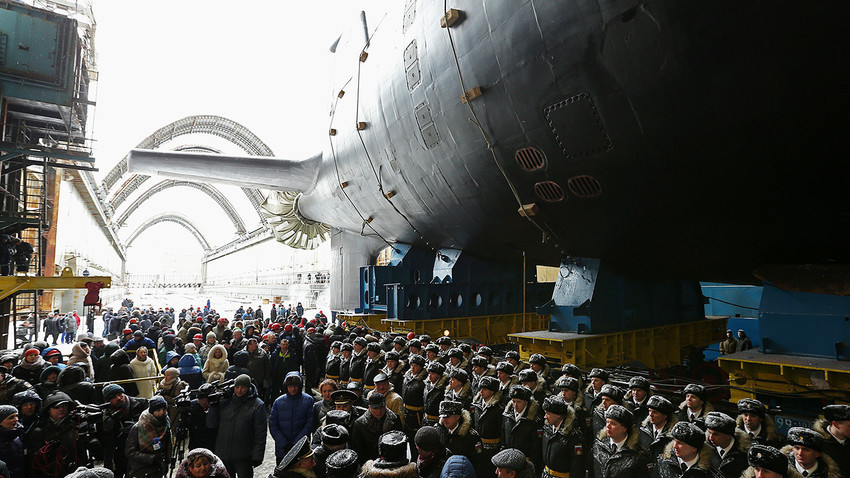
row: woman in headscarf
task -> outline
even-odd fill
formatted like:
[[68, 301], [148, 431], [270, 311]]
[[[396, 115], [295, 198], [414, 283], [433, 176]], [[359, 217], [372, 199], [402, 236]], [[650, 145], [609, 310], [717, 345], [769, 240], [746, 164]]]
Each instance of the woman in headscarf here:
[[227, 352], [224, 346], [220, 344], [216, 344], [211, 349], [203, 368], [203, 375], [207, 383], [211, 383], [223, 381], [226, 372], [230, 362], [227, 359]]
[[230, 478], [225, 466], [219, 457], [209, 450], [205, 448], [197, 448], [188, 452], [186, 458], [180, 463], [176, 472], [175, 478]]
[[164, 377], [158, 384], [156, 394], [162, 396], [168, 404], [168, 412], [169, 418], [174, 424], [177, 410], [176, 405], [176, 398], [183, 390], [188, 388], [188, 384], [179, 378], [180, 374], [178, 367], [167, 368], [163, 373]]
[[[157, 376], [157, 369], [156, 365], [152, 359], [148, 357], [148, 349], [144, 346], [140, 346], [136, 351], [136, 357], [130, 362], [130, 366], [133, 372], [134, 378], [154, 377]], [[137, 385], [139, 392], [138, 396], [149, 399], [152, 398], [155, 386], [155, 381], [150, 380], [137, 381]]]

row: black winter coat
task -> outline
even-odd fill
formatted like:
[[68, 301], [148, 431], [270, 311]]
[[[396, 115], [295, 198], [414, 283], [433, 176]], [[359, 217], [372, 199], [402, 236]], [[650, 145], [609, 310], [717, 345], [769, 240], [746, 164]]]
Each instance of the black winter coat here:
[[352, 352], [351, 359], [349, 365], [349, 381], [356, 379], [362, 380], [364, 375], [366, 362], [366, 350], [362, 350], [360, 355], [356, 355]]
[[850, 477], [850, 440], [845, 440], [843, 445], [836, 440], [828, 431], [830, 423], [824, 419], [817, 419], [811, 428], [822, 436], [824, 440], [824, 445], [823, 452], [835, 460], [844, 477]]
[[512, 402], [508, 402], [503, 412], [503, 420], [501, 441], [504, 448], [515, 448], [523, 452], [528, 459], [534, 464], [535, 470], [540, 470], [542, 462], [542, 421], [539, 417], [539, 405], [533, 400], [528, 403], [519, 420], [516, 419]]
[[[114, 381], [134, 378], [133, 372], [129, 364], [130, 360], [128, 355], [122, 348], [113, 353], [110, 357], [112, 363], [110, 371], [110, 378]], [[121, 384], [127, 396], [136, 397], [139, 393], [138, 386], [133, 382]]]
[[392, 430], [402, 431], [402, 426], [399, 417], [391, 410], [387, 408], [383, 420], [378, 420], [368, 411], [358, 418], [353, 424], [349, 441], [351, 448], [357, 452], [359, 462], [364, 463], [369, 460], [378, 458], [379, 454], [378, 447], [379, 437], [385, 433]]
[[648, 453], [650, 461], [654, 463], [663, 452], [666, 447], [672, 440], [670, 433], [673, 426], [678, 421], [675, 415], [669, 418], [659, 434], [653, 437], [654, 427], [647, 418], [643, 420], [640, 430], [640, 437], [641, 447]]
[[544, 467], [542, 477], [547, 478], [553, 477], [549, 470], [559, 473], [568, 473], [571, 478], [584, 478], [585, 472], [586, 454], [590, 451], [585, 449], [583, 431], [576, 426], [576, 415], [572, 408], [568, 408], [568, 412], [560, 426], [556, 429], [549, 425], [544, 425], [542, 444], [543, 462]]
[[655, 478], [722, 478], [722, 476], [712, 464], [712, 459], [715, 453], [709, 444], [704, 443], [698, 453], [698, 458], [696, 463], [684, 472], [673, 450], [673, 443], [669, 443], [662, 454], [656, 461], [652, 476]]
[[425, 388], [424, 381], [427, 377], [427, 373], [424, 369], [415, 377], [410, 370], [405, 374], [402, 386], [402, 398], [405, 405], [405, 413], [404, 422], [407, 433], [412, 434], [421, 427], [424, 415], [423, 407], [424, 401], [424, 392]]
[[448, 383], [448, 378], [445, 374], [429, 389], [429, 384], [425, 382], [424, 407], [425, 418], [422, 424], [435, 425], [439, 418], [439, 405], [441, 401], [443, 401], [446, 387]]
[[23, 478], [25, 475], [25, 460], [23, 439], [24, 427], [19, 422], [16, 428], [12, 429], [8, 429], [0, 428], [0, 461], [5, 462], [11, 474], [11, 478]]
[[603, 429], [598, 435], [593, 447], [593, 470], [595, 478], [645, 478], [650, 475], [650, 470], [653, 466], [645, 452], [640, 447], [638, 430], [634, 428], [630, 430], [625, 444], [621, 449], [615, 452], [611, 448], [610, 441]]
[[748, 467], [747, 453], [752, 444], [747, 434], [740, 430], [736, 430], [734, 438], [735, 442], [730, 450], [721, 459], [717, 450], [713, 446], [712, 464], [721, 474], [725, 478], [739, 478]]
[[242, 397], [232, 396], [226, 399], [222, 399], [219, 406], [212, 406], [207, 416], [207, 423], [210, 428], [218, 426], [215, 454], [225, 462], [234, 460], [247, 459], [255, 461], [261, 461], [264, 455], [267, 435], [267, 416], [264, 402], [258, 398], [256, 389], [253, 385], [248, 393]]
[[468, 458], [476, 469], [485, 464], [483, 452], [483, 446], [481, 438], [473, 427], [472, 417], [467, 410], [463, 410], [461, 416], [461, 421], [454, 433], [450, 433], [448, 429], [444, 426], [441, 419], [437, 427], [440, 435], [440, 443], [450, 451], [452, 455], [462, 455]]

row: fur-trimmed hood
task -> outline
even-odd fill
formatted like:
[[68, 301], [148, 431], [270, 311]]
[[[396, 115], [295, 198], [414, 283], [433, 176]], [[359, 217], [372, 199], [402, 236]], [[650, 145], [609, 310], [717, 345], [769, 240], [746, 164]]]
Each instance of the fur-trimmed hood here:
[[[712, 446], [704, 442], [702, 446], [698, 451], [698, 460], [694, 466], [699, 469], [707, 471], [712, 469], [712, 460], [714, 453]], [[663, 460], [668, 460], [677, 461], [676, 465], [678, 466], [678, 460], [673, 449], [676, 442], [671, 440], [666, 446], [662, 454]]]
[[[827, 478], [840, 478], [842, 475], [837, 463], [829, 456], [822, 452], [821, 455], [818, 459], [818, 469], [824, 466], [827, 470]], [[789, 457], [789, 459], [796, 472], [796, 467], [793, 466], [794, 460], [793, 445], [786, 445], [779, 451]]]
[[[675, 414], [671, 414], [668, 418], [667, 422], [663, 430], [663, 434], [669, 435], [669, 433], [672, 428], [679, 420]], [[653, 427], [650, 421], [650, 417], [648, 415], [641, 423], [641, 427]]]
[[[627, 436], [625, 447], [631, 450], [635, 451], [639, 451], [642, 449], [640, 443], [640, 435], [639, 430], [633, 426], [629, 428], [628, 437]], [[609, 437], [607, 436], [606, 429], [603, 427], [597, 434], [596, 439], [604, 443], [609, 442]]]
[[[528, 404], [522, 414], [522, 419], [531, 420], [535, 420], [539, 412], [540, 405], [534, 400], [529, 400]], [[509, 400], [504, 409], [503, 415], [513, 417], [515, 416], [512, 400]]]
[[368, 460], [363, 466], [359, 476], [366, 478], [417, 478], [419, 477], [416, 465], [416, 462], [405, 463], [401, 466], [392, 468], [377, 468], [375, 462], [378, 460]]
[[[461, 410], [461, 421], [459, 425], [457, 430], [457, 434], [462, 437], [468, 434], [472, 424], [472, 418], [468, 410]], [[442, 426], [444, 423], [444, 419], [442, 416], [439, 420], [439, 422]]]
[[[765, 418], [762, 421], [762, 428], [766, 434], [766, 439], [770, 442], [775, 442], [782, 441], [782, 437], [778, 433], [774, 419], [769, 414], [765, 414]], [[737, 429], [744, 430], [743, 415], [739, 415], [736, 419], [736, 425]]]
[[179, 465], [176, 472], [175, 478], [189, 478], [193, 475], [189, 474], [188, 468], [192, 460], [199, 455], [207, 457], [210, 461], [212, 470], [211, 471], [210, 478], [222, 478], [228, 476], [225, 466], [219, 457], [209, 450], [204, 448], [197, 448], [190, 451], [185, 458]]

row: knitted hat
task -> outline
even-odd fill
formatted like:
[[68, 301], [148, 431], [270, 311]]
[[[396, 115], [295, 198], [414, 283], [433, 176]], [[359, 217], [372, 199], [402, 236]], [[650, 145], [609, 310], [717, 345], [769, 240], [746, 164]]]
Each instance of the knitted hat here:
[[114, 473], [110, 470], [106, 468], [101, 467], [87, 468], [83, 466], [80, 466], [72, 473], [66, 476], [65, 478], [114, 478]]
[[26, 358], [27, 356], [34, 355], [39, 355], [40, 351], [36, 348], [29, 348], [24, 352], [23, 357]]
[[706, 439], [705, 434], [699, 427], [692, 423], [683, 421], [675, 424], [671, 431], [672, 438], [697, 449], [701, 448]]
[[614, 420], [627, 428], [631, 428], [634, 423], [634, 416], [631, 411], [620, 405], [612, 405], [605, 411], [605, 418]]
[[126, 393], [122, 386], [115, 384], [110, 383], [104, 386], [102, 390], [102, 393], [104, 400], [108, 401], [120, 394]]
[[734, 419], [723, 413], [713, 411], [706, 414], [705, 421], [706, 427], [711, 430], [729, 435], [734, 435], [735, 433], [736, 423]]
[[793, 427], [789, 429], [787, 436], [789, 445], [796, 445], [812, 449], [821, 452], [823, 449], [824, 441], [822, 436], [818, 433], [810, 429], [801, 427]]
[[749, 465], [753, 467], [761, 467], [779, 474], [785, 478], [788, 474], [789, 462], [788, 457], [772, 446], [753, 444], [749, 450], [747, 456]]
[[245, 374], [241, 374], [235, 379], [234, 384], [234, 386], [245, 387], [246, 387], [250, 388], [251, 384], [251, 378], [249, 375]]
[[440, 434], [437, 428], [433, 426], [423, 426], [416, 432], [414, 440], [416, 446], [425, 451], [432, 451], [438, 449], [441, 445], [440, 438]]
[[11, 405], [0, 405], [0, 422], [1, 422], [13, 414], [18, 414], [18, 409]]
[[163, 409], [167, 409], [168, 405], [163, 397], [158, 395], [150, 399], [148, 403], [148, 412], [153, 413], [158, 410]]

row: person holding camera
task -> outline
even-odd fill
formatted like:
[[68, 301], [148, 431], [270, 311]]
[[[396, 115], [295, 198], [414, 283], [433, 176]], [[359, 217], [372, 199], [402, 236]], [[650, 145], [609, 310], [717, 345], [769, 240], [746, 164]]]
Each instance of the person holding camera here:
[[79, 466], [87, 463], [86, 448], [77, 443], [77, 435], [74, 422], [71, 417], [71, 412], [76, 406], [69, 396], [63, 392], [57, 391], [45, 398], [42, 415], [38, 423], [31, 433], [27, 436], [25, 445], [31, 466], [31, 476], [45, 478], [60, 478], [69, 474]]
[[194, 450], [200, 448], [204, 448], [210, 450], [215, 450], [216, 439], [218, 428], [208, 426], [206, 418], [211, 406], [211, 394], [215, 400], [219, 398], [221, 393], [215, 391], [215, 386], [211, 384], [203, 384], [197, 391], [197, 398], [192, 399], [191, 403], [189, 419], [189, 449]]
[[121, 478], [127, 470], [127, 457], [120, 451], [124, 450], [127, 438], [132, 427], [139, 419], [141, 415], [148, 407], [148, 399], [127, 396], [122, 386], [115, 384], [106, 384], [102, 390], [103, 398], [109, 404], [105, 409], [105, 414], [100, 437], [103, 444], [104, 456], [104, 466], [114, 471], [116, 478]]
[[251, 382], [250, 376], [243, 374], [235, 379], [231, 397], [224, 398], [217, 404], [213, 404], [207, 416], [207, 426], [218, 427], [215, 452], [223, 461], [228, 472], [232, 478], [253, 478], [253, 468], [262, 464], [266, 442], [266, 411], [264, 402], [258, 397], [256, 388]]
[[148, 410], [142, 412], [138, 422], [130, 429], [124, 449], [128, 462], [128, 476], [132, 478], [156, 478], [164, 476], [170, 455], [171, 437], [170, 426], [167, 414], [167, 403], [164, 398], [157, 396], [148, 401]]

